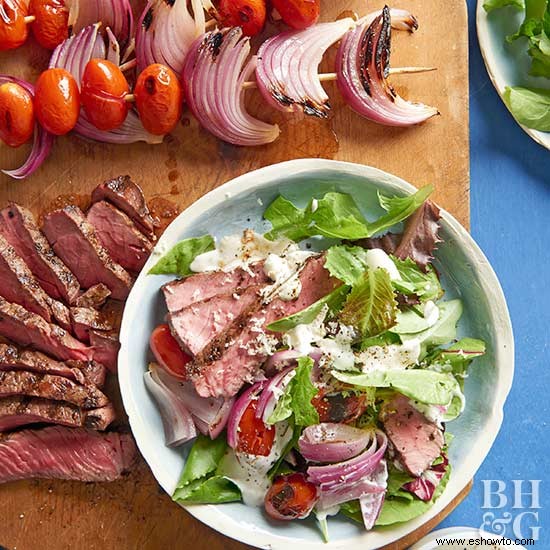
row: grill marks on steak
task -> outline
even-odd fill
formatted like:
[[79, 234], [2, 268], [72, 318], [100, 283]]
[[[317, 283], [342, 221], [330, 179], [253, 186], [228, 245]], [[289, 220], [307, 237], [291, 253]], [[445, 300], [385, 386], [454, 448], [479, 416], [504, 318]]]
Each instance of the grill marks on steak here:
[[88, 361], [93, 360], [92, 349], [87, 347], [81, 342], [72, 337], [67, 331], [56, 325], [49, 323], [39, 316], [28, 311], [20, 305], [11, 303], [0, 297], [0, 335], [22, 346], [28, 346], [48, 354], [60, 360], [71, 360]]
[[26, 430], [7, 436], [0, 441], [0, 483], [29, 478], [76, 480], [90, 482], [100, 482], [116, 480], [132, 466], [137, 456], [137, 450], [130, 434], [109, 433], [103, 434], [81, 429], [72, 430], [60, 427], [48, 427], [40, 430]]
[[123, 300], [127, 297], [132, 283], [130, 275], [120, 265], [113, 261], [106, 249], [100, 243], [95, 233], [92, 225], [88, 223], [82, 211], [77, 206], [68, 206], [62, 209], [51, 212], [44, 217], [43, 230], [54, 250], [75, 274], [83, 288], [87, 289], [99, 283], [105, 284], [110, 290], [114, 299]]
[[130, 218], [124, 213], [105, 201], [100, 201], [93, 205], [87, 214], [87, 220], [94, 228], [97, 236], [102, 245], [106, 248], [113, 260], [129, 271], [138, 272], [142, 269], [150, 254], [154, 244], [138, 230]]
[[99, 283], [88, 289], [75, 300], [75, 306], [78, 307], [99, 309], [106, 301], [111, 296], [111, 292], [106, 285]]
[[91, 308], [80, 308], [76, 307], [70, 310], [71, 320], [74, 333], [79, 340], [88, 343], [90, 342], [90, 330], [109, 331], [113, 330], [113, 324], [100, 312]]
[[155, 241], [154, 228], [158, 225], [158, 221], [153, 218], [148, 208], [141, 188], [131, 180], [130, 176], [126, 175], [112, 179], [101, 184], [92, 192], [92, 200], [94, 203], [106, 200], [110, 202], [127, 215], [146, 236]]
[[402, 395], [398, 395], [384, 406], [380, 416], [382, 423], [398, 459], [404, 468], [412, 475], [418, 477], [440, 456], [444, 443], [444, 436], [442, 430], [435, 424], [431, 422], [419, 411], [413, 406], [408, 398]]
[[54, 299], [62, 300], [70, 305], [75, 301], [79, 293], [79, 284], [76, 278], [66, 265], [57, 257], [44, 236], [37, 227], [35, 220], [30, 211], [16, 204], [12, 204], [0, 212], [0, 232], [14, 249], [19, 257], [23, 258], [25, 262], [45, 292]]

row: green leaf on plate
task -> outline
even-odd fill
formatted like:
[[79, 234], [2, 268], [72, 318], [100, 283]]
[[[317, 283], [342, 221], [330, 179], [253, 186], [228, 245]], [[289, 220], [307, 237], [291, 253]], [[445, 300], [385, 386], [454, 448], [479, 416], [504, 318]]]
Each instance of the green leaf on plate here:
[[213, 237], [206, 235], [201, 237], [186, 239], [178, 243], [169, 251], [150, 269], [149, 274], [172, 274], [184, 277], [191, 275], [190, 265], [197, 256], [205, 252], [212, 251], [215, 247], [215, 243]]
[[519, 87], [506, 87], [503, 97], [506, 104], [514, 116], [520, 123], [529, 128], [545, 132], [550, 132], [550, 90], [538, 89], [531, 89]]

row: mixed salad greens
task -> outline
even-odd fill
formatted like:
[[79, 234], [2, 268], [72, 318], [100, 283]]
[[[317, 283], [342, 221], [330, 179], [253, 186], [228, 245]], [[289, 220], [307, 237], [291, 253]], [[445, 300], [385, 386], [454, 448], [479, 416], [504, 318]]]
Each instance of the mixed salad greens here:
[[[199, 434], [191, 448], [173, 499], [183, 504], [240, 502], [263, 507], [270, 516], [283, 521], [316, 516], [324, 537], [328, 539], [327, 517], [340, 513], [368, 529], [408, 521], [429, 509], [444, 490], [451, 473], [447, 449], [453, 438], [444, 427], [465, 409], [463, 386], [471, 361], [485, 352], [484, 342], [471, 338], [457, 339], [457, 326], [464, 309], [459, 299], [445, 300], [438, 273], [431, 260], [439, 239], [439, 209], [427, 199], [433, 189], [427, 186], [411, 196], [391, 197], [379, 194], [379, 203], [386, 213], [373, 222], [366, 219], [350, 194], [330, 192], [301, 208], [281, 195], [265, 210], [264, 218], [271, 223], [271, 230], [258, 238], [263, 244], [282, 243], [279, 261], [300, 245], [305, 254], [295, 274], [313, 257], [322, 257], [327, 275], [335, 283], [333, 290], [304, 309], [266, 325], [265, 331], [276, 336], [268, 357], [255, 380], [245, 386], [232, 404], [224, 431], [218, 430], [215, 437]], [[165, 273], [188, 277], [200, 260], [217, 249], [212, 236], [185, 239], [164, 255], [150, 271], [155, 274]], [[320, 256], [309, 251], [312, 240], [330, 243]]]
[[[517, 32], [505, 38], [509, 42], [521, 40], [526, 42], [528, 54], [531, 58], [531, 66], [529, 72], [531, 76], [550, 79], [550, 2], [546, 0], [487, 0], [483, 5], [488, 14], [497, 9], [507, 7], [524, 11], [525, 16]], [[545, 132], [550, 132], [550, 89], [538, 88], [517, 87], [507, 87], [503, 97], [509, 109], [518, 121], [529, 128]]]

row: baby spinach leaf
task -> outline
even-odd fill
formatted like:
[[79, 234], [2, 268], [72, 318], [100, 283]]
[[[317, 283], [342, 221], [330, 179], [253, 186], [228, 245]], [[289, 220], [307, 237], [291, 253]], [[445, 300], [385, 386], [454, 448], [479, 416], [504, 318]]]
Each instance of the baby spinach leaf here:
[[215, 245], [214, 239], [209, 234], [201, 237], [186, 239], [178, 243], [170, 250], [150, 269], [149, 274], [173, 274], [182, 277], [188, 276], [192, 274], [190, 266], [196, 256], [214, 249]]

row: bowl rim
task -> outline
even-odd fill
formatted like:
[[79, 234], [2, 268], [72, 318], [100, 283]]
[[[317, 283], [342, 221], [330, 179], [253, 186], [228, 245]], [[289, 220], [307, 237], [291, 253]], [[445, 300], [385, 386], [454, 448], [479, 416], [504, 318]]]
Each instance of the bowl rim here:
[[[445, 210], [441, 208], [442, 224], [452, 233], [456, 235], [478, 276], [483, 293], [488, 297], [495, 327], [495, 340], [502, 345], [495, 345], [495, 361], [499, 366], [499, 374], [495, 391], [495, 400], [482, 441], [478, 441], [468, 460], [468, 475], [459, 480], [455, 477], [432, 508], [417, 518], [379, 531], [361, 533], [354, 537], [332, 541], [323, 547], [332, 549], [363, 550], [373, 549], [395, 542], [411, 533], [445, 509], [466, 486], [482, 464], [496, 438], [503, 420], [503, 407], [511, 387], [514, 373], [514, 342], [511, 322], [503, 291], [497, 277], [484, 254], [471, 236], [455, 218]], [[272, 186], [282, 175], [291, 174], [295, 177], [301, 175], [315, 177], [315, 173], [340, 175], [345, 174], [362, 180], [374, 180], [401, 192], [412, 193], [417, 190], [414, 186], [398, 177], [373, 167], [348, 162], [320, 159], [301, 159], [275, 164], [243, 174], [210, 191], [184, 210], [168, 227], [157, 243], [155, 248], [164, 250], [168, 242], [174, 244], [178, 241], [179, 226], [191, 219], [191, 224], [205, 211], [232, 196], [239, 195]], [[140, 452], [149, 466], [153, 456], [146, 444], [148, 433], [139, 422], [138, 405], [132, 395], [132, 386], [129, 375], [132, 365], [126, 358], [131, 340], [131, 322], [125, 312], [136, 308], [130, 307], [138, 294], [137, 289], [147, 285], [147, 272], [157, 259], [152, 254], [136, 281], [127, 301], [121, 325], [120, 337], [121, 345], [118, 362], [118, 375], [123, 404], [129, 419], [130, 426]], [[254, 547], [276, 550], [288, 548], [288, 544], [296, 543], [298, 539], [265, 531], [247, 522], [248, 530], [227, 515], [220, 512], [217, 505], [181, 506], [195, 518], [224, 535]], [[150, 466], [153, 475], [164, 490], [171, 496], [168, 484], [160, 479], [161, 475]], [[305, 548], [318, 548], [319, 542], [299, 539], [299, 544]], [[450, 484], [454, 484], [454, 492], [449, 492]]]

